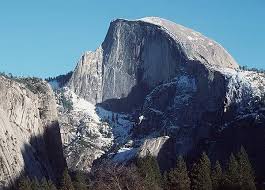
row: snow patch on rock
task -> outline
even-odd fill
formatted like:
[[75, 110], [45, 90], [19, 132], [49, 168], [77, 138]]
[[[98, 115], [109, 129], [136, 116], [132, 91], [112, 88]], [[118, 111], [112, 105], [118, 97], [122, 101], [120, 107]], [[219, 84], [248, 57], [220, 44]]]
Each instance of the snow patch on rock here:
[[111, 112], [91, 103], [76, 95], [73, 91], [66, 87], [56, 96], [59, 101], [61, 96], [64, 96], [66, 100], [72, 102], [72, 109], [66, 110], [58, 100], [58, 108], [60, 115], [61, 133], [63, 141], [65, 154], [68, 165], [71, 169], [76, 170], [89, 171], [93, 161], [99, 158], [111, 149], [114, 144], [123, 144], [127, 142], [129, 137], [130, 131], [133, 125], [128, 115], [120, 113]]

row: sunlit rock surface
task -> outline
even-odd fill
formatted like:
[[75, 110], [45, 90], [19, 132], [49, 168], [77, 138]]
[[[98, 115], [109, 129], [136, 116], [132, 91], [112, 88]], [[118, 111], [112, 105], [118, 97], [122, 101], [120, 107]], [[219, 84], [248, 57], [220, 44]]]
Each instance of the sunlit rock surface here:
[[65, 161], [63, 155], [56, 106], [55, 98], [52, 90], [48, 84], [41, 80], [29, 79], [10, 79], [0, 75], [0, 166], [0, 188], [11, 185], [19, 177], [24, 173], [30, 176], [35, 176], [40, 179], [46, 177], [57, 182], [65, 165]]
[[[89, 163], [96, 157], [112, 157], [118, 161], [127, 160], [139, 154], [143, 145], [151, 139], [159, 141], [161, 137], [169, 136], [171, 140], [169, 146], [174, 154], [191, 154], [196, 146], [207, 141], [205, 147], [209, 146], [216, 141], [212, 139], [210, 144], [207, 140], [213, 138], [224, 130], [232, 120], [255, 112], [263, 107], [264, 95], [264, 74], [251, 71], [243, 71], [229, 53], [218, 43], [193, 30], [164, 19], [153, 17], [149, 17], [137, 20], [118, 19], [111, 22], [106, 38], [95, 52], [88, 52], [83, 55], [77, 65], [67, 86], [72, 93], [95, 106], [95, 110], [99, 108], [114, 114], [127, 114], [127, 121], [131, 124], [128, 131], [126, 125], [119, 125], [127, 131], [122, 142], [109, 139], [108, 147], [100, 148], [104, 153], [100, 156], [97, 151], [85, 147], [84, 152], [68, 156], [68, 161], [78, 167], [82, 167], [82, 162], [75, 162], [80, 158], [92, 158]], [[148, 150], [153, 154], [158, 154], [160, 147], [149, 146]], [[107, 129], [111, 132], [115, 129], [116, 123], [109, 120]], [[86, 123], [87, 131], [95, 127], [99, 130], [101, 124], [90, 127], [95, 121]], [[78, 140], [70, 144], [66, 143], [67, 151], [73, 146], [79, 146]], [[114, 140], [118, 134], [112, 133]], [[83, 120], [80, 116], [77, 123]], [[84, 133], [82, 137], [89, 137]], [[243, 140], [237, 144], [244, 144]], [[102, 139], [101, 134], [98, 139]], [[75, 161], [71, 161], [73, 156]]]

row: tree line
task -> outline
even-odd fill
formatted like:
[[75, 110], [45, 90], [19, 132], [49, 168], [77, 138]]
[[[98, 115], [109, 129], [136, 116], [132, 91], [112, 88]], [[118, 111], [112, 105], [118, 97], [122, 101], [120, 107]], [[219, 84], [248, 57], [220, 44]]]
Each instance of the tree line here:
[[242, 146], [240, 150], [235, 156], [232, 152], [226, 164], [222, 167], [221, 163], [218, 161], [212, 164], [206, 153], [202, 153], [199, 159], [189, 167], [188, 167], [184, 158], [180, 156], [177, 160], [176, 166], [162, 174], [159, 168], [156, 158], [149, 154], [143, 158], [140, 158], [132, 164], [128, 165], [114, 163], [112, 162], [106, 161], [93, 168], [89, 174], [85, 174], [78, 172], [70, 177], [67, 169], [64, 170], [60, 184], [56, 187], [51, 181], [45, 179], [40, 182], [36, 179], [31, 180], [27, 177], [22, 178], [19, 182], [18, 187], [19, 190], [70, 190], [227, 190], [256, 190], [254, 172], [245, 150]]
[[246, 71], [253, 71], [259, 73], [265, 73], [265, 70], [263, 69], [254, 68], [250, 68], [247, 66], [239, 66], [239, 69]]
[[70, 79], [73, 73], [73, 71], [71, 71], [65, 74], [54, 77], [49, 77], [45, 79], [47, 82], [56, 81], [58, 82], [60, 88], [64, 86]]

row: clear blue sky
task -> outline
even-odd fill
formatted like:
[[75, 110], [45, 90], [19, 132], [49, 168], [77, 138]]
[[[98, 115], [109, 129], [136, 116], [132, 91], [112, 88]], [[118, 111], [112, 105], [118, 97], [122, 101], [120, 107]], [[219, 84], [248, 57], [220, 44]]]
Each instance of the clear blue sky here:
[[16, 75], [33, 76], [46, 77], [64, 73], [68, 71], [73, 70], [79, 58], [84, 51], [96, 49], [104, 39], [111, 20], [118, 18], [124, 18], [133, 19], [148, 16], [159, 16], [173, 21], [196, 30], [213, 39], [222, 44], [232, 55], [240, 65], [247, 65], [250, 67], [265, 68], [265, 0], [145, 0], [51, 0], [1, 0], [0, 5], [0, 71], [11, 72]]

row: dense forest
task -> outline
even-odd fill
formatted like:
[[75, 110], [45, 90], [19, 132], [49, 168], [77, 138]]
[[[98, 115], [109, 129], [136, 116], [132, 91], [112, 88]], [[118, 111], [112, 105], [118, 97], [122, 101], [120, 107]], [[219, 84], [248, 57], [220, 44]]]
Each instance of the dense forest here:
[[156, 158], [148, 154], [147, 156], [138, 159], [133, 163], [127, 165], [114, 163], [110, 161], [104, 161], [93, 168], [89, 174], [85, 174], [80, 172], [69, 172], [66, 168], [64, 171], [59, 184], [53, 184], [53, 182], [49, 180], [43, 179], [39, 181], [36, 179], [31, 179], [24, 175], [18, 182], [16, 189], [23, 190], [98, 190], [171, 190], [220, 190], [224, 189], [233, 190], [247, 190], [262, 189], [260, 185], [255, 180], [255, 175], [245, 149], [241, 147], [240, 151], [234, 155], [233, 152], [223, 165], [218, 161], [212, 163], [205, 152], [203, 152], [198, 160], [191, 165], [187, 165], [185, 159], [182, 157], [178, 157], [176, 167], [162, 173], [161, 172]]

